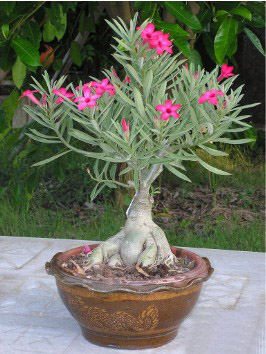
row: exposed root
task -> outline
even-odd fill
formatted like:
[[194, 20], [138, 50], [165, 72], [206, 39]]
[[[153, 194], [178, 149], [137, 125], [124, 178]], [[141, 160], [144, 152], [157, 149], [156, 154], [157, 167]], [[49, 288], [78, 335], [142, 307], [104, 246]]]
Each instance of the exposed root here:
[[112, 256], [120, 252], [120, 250], [121, 244], [125, 236], [124, 231], [124, 229], [121, 229], [117, 234], [113, 236], [93, 250], [92, 254], [90, 255], [89, 260], [87, 265], [88, 269], [96, 265], [97, 264], [109, 261]]

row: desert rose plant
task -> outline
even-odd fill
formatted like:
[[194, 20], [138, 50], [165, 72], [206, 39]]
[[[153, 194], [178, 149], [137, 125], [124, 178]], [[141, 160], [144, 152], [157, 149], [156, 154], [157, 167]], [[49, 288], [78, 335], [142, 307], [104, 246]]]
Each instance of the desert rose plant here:
[[[223, 175], [227, 173], [209, 165], [198, 154], [199, 148], [214, 156], [226, 156], [224, 152], [218, 150], [211, 143], [222, 143], [235, 144], [248, 143], [250, 139], [232, 140], [222, 136], [226, 133], [243, 131], [251, 127], [243, 120], [250, 116], [242, 115], [242, 109], [256, 105], [240, 106], [242, 86], [233, 90], [232, 85], [236, 77], [232, 72], [233, 68], [224, 63], [221, 69], [217, 67], [210, 73], [198, 68], [188, 67], [183, 60], [178, 60], [178, 55], [173, 55], [169, 35], [155, 29], [154, 25], [147, 21], [137, 28], [137, 15], [128, 28], [121, 19], [108, 22], [116, 35], [113, 56], [125, 71], [121, 80], [114, 69], [104, 71], [105, 77], [102, 81], [95, 79], [76, 87], [72, 84], [62, 87], [66, 78], [62, 77], [57, 81], [50, 81], [46, 72], [44, 76], [47, 88], [43, 88], [34, 78], [33, 90], [27, 90], [22, 94], [34, 102], [35, 106], [26, 106], [26, 111], [38, 123], [51, 131], [50, 135], [45, 135], [34, 129], [28, 135], [33, 139], [46, 144], [61, 143], [67, 148], [64, 152], [35, 164], [40, 166], [72, 151], [95, 159], [94, 169], [88, 172], [97, 183], [91, 194], [91, 199], [95, 198], [105, 186], [112, 188], [119, 186], [127, 188], [135, 188], [136, 193], [127, 211], [127, 218], [125, 224], [118, 233], [101, 244], [91, 253], [89, 249], [84, 250], [88, 258], [88, 268], [100, 263], [106, 263], [111, 267], [136, 265], [147, 270], [162, 265], [170, 270], [175, 267], [177, 260], [171, 250], [164, 231], [152, 221], [152, 209], [153, 199], [150, 193], [152, 184], [165, 168], [182, 180], [190, 181], [185, 172], [184, 161], [194, 161], [212, 172]], [[132, 181], [123, 184], [118, 177], [131, 171], [134, 177]], [[76, 147], [77, 140], [88, 144], [88, 148], [83, 150]], [[121, 163], [127, 167], [118, 174], [116, 166]]]

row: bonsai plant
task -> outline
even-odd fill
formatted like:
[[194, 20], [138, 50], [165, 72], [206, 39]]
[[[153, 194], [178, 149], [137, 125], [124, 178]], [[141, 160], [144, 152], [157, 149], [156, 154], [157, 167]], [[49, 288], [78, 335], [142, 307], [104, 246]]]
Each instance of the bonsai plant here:
[[[33, 90], [26, 90], [22, 96], [30, 98], [36, 105], [24, 108], [32, 118], [52, 133], [44, 134], [34, 129], [28, 135], [33, 139], [46, 144], [61, 143], [67, 148], [61, 153], [34, 165], [38, 167], [71, 151], [77, 152], [95, 160], [93, 171], [87, 171], [97, 183], [91, 194], [91, 199], [95, 198], [105, 186], [112, 188], [119, 186], [135, 189], [135, 195], [128, 209], [125, 224], [117, 234], [95, 247], [82, 247], [55, 255], [51, 262], [46, 265], [47, 271], [55, 275], [60, 294], [67, 307], [80, 324], [85, 337], [99, 344], [131, 348], [141, 348], [161, 345], [174, 338], [180, 322], [190, 311], [198, 297], [203, 281], [210, 276], [212, 269], [208, 261], [188, 251], [170, 247], [164, 232], [152, 219], [152, 196], [150, 192], [152, 184], [165, 168], [179, 178], [189, 181], [185, 173], [184, 161], [194, 161], [212, 172], [224, 175], [229, 174], [206, 163], [198, 154], [198, 148], [214, 156], [227, 155], [216, 148], [215, 143], [242, 144], [250, 140], [230, 140], [221, 136], [227, 132], [247, 130], [250, 126], [243, 120], [249, 116], [240, 114], [245, 107], [239, 106], [242, 86], [233, 91], [232, 85], [236, 77], [232, 72], [233, 67], [223, 64], [221, 74], [218, 67], [210, 73], [184, 64], [184, 60], [178, 61], [178, 55], [173, 55], [169, 35], [156, 30], [154, 25], [147, 21], [137, 28], [137, 14], [128, 28], [121, 19], [108, 22], [115, 33], [114, 57], [125, 71], [125, 79], [121, 81], [114, 69], [104, 71], [105, 78], [101, 81], [94, 78], [87, 83], [74, 87], [72, 83], [64, 87], [65, 76], [56, 81], [50, 81], [48, 75], [44, 74], [46, 89], [34, 79]], [[127, 166], [118, 175], [132, 171], [133, 179], [124, 184], [118, 179], [117, 166], [121, 162]], [[87, 149], [76, 148], [76, 140], [89, 144]], [[167, 323], [164, 329], [159, 321]]]

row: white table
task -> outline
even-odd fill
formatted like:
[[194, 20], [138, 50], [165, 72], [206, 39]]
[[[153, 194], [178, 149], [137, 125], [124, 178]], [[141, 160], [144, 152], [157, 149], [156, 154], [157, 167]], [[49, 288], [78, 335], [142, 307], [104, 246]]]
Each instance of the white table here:
[[[1, 252], [0, 267], [0, 354], [48, 353], [59, 354], [67, 353], [72, 354], [95, 354], [135, 353], [128, 350], [118, 350], [96, 346], [86, 341], [81, 334], [81, 330], [62, 303], [57, 292], [54, 278], [47, 275], [44, 269], [45, 262], [50, 260], [55, 253], [92, 242], [85, 241], [1, 236], [0, 241], [0, 248]], [[198, 303], [192, 313], [183, 323], [176, 338], [170, 343], [160, 348], [141, 350], [147, 354], [263, 354], [265, 349], [264, 322], [265, 258], [263, 253], [218, 250], [214, 249], [190, 249], [209, 258], [215, 271], [210, 280], [205, 284]]]

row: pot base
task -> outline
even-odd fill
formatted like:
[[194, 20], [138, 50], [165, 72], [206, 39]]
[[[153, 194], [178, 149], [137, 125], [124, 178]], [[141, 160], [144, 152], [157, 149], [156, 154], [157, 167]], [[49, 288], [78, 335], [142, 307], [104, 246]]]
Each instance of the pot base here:
[[101, 346], [114, 348], [119, 349], [141, 349], [154, 348], [159, 347], [166, 344], [171, 341], [176, 337], [177, 333], [177, 329], [171, 332], [164, 333], [164, 334], [141, 337], [129, 337], [113, 335], [110, 336], [92, 332], [85, 328], [81, 327], [83, 335], [87, 340], [97, 345]]

